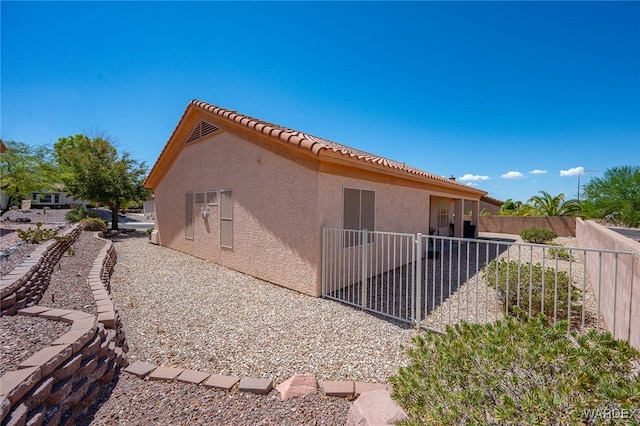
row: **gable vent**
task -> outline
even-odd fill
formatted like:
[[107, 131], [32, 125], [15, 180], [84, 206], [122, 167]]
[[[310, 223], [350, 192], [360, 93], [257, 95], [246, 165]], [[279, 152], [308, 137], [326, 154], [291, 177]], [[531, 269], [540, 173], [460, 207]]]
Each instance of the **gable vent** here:
[[189, 143], [220, 130], [219, 128], [215, 126], [210, 123], [204, 121], [200, 121], [196, 126], [191, 134], [187, 139], [185, 143]]

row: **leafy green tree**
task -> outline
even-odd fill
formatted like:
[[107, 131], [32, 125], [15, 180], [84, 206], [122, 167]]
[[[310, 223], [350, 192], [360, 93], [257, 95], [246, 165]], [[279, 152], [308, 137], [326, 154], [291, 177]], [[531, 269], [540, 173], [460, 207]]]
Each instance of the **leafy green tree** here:
[[78, 135], [61, 138], [54, 144], [55, 157], [60, 171], [59, 175], [68, 193], [76, 198], [90, 201], [96, 204], [105, 205], [112, 211], [112, 230], [118, 230], [118, 212], [132, 203], [145, 201], [149, 191], [143, 187], [143, 183], [146, 172], [146, 167], [144, 163], [139, 163], [126, 152], [119, 155], [116, 148], [103, 136], [89, 137], [83, 134]]
[[533, 196], [528, 201], [533, 207], [538, 214], [545, 216], [577, 216], [581, 210], [579, 201], [573, 199], [565, 200], [565, 196], [563, 193], [553, 196], [545, 191], [539, 191], [540, 195]]
[[597, 177], [590, 179], [588, 183], [584, 185], [584, 197], [583, 206], [586, 215], [593, 218], [605, 218], [612, 219], [630, 227], [640, 227], [640, 166], [622, 166], [608, 169], [601, 178]]
[[514, 201], [511, 199], [507, 199], [501, 207], [499, 215], [508, 216], [530, 216], [534, 214], [534, 210], [531, 205], [525, 204], [521, 201]]
[[4, 192], [8, 200], [6, 207], [0, 211], [0, 216], [10, 209], [14, 203], [23, 198], [29, 198], [31, 193], [52, 188], [53, 164], [51, 158], [51, 149], [44, 147], [33, 147], [22, 142], [8, 141], [4, 143], [8, 151], [0, 155], [0, 190]]

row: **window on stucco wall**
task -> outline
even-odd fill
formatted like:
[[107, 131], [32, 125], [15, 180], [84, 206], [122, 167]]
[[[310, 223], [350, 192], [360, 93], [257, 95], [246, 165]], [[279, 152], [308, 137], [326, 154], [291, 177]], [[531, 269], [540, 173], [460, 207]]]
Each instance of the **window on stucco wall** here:
[[194, 211], [194, 193], [188, 191], [185, 195], [185, 238], [193, 240], [194, 238], [193, 211]]
[[[369, 190], [345, 187], [343, 190], [343, 228], [350, 230], [368, 230], [373, 231], [375, 227], [375, 191]], [[347, 233], [344, 244], [346, 248], [361, 244], [360, 235], [355, 233]], [[368, 243], [373, 242], [373, 233], [368, 236]]]
[[216, 191], [208, 191], [206, 194], [206, 204], [209, 205], [217, 205], [218, 203], [218, 192]]
[[231, 190], [224, 190], [220, 192], [220, 246], [227, 248], [233, 248], [233, 195]]

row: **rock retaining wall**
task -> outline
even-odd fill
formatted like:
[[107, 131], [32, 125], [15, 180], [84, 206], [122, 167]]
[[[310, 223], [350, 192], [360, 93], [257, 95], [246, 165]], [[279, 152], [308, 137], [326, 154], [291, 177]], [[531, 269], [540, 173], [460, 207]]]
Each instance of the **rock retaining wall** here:
[[78, 224], [60, 233], [62, 237], [69, 237], [57, 240], [49, 240], [39, 245], [21, 264], [8, 274], [0, 279], [0, 289], [1, 311], [2, 315], [14, 315], [19, 309], [37, 304], [40, 300], [49, 283], [53, 268], [59, 261], [61, 257], [75, 241], [82, 230]]
[[[94, 404], [102, 389], [108, 386], [120, 369], [126, 366], [126, 341], [117, 310], [109, 296], [110, 278], [116, 259], [116, 254], [111, 241], [105, 240], [105, 245], [94, 262], [89, 281], [96, 306], [95, 314], [77, 311], [36, 306], [29, 306], [16, 311], [18, 315], [34, 316], [71, 323], [70, 329], [47, 347], [37, 352], [20, 364], [16, 370], [5, 373], [0, 379], [0, 409], [2, 425], [41, 425], [73, 424]], [[48, 258], [38, 263], [43, 269], [52, 267]], [[32, 275], [45, 276], [45, 272], [39, 272], [30, 270]], [[43, 293], [46, 285], [40, 289]]]

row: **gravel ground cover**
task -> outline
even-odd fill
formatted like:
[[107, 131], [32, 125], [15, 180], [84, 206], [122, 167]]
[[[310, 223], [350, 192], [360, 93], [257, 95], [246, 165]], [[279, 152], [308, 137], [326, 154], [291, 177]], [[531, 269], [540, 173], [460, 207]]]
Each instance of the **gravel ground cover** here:
[[130, 426], [135, 425], [223, 425], [227, 426], [240, 425], [289, 425], [293, 426], [312, 425], [346, 425], [349, 403], [345, 398], [326, 397], [318, 393], [297, 398], [281, 401], [278, 393], [274, 389], [269, 395], [259, 395], [244, 393], [234, 390], [227, 392], [179, 382], [154, 381], [142, 380], [127, 374], [121, 374], [110, 395], [102, 395], [103, 401], [98, 410], [87, 416], [81, 424]]
[[[55, 228], [59, 229], [66, 224], [65, 214], [70, 210], [47, 210], [45, 214], [43, 210], [36, 209], [24, 212], [17, 210], [10, 210], [0, 217], [0, 250], [3, 254], [0, 258], [0, 276], [6, 275], [18, 265], [34, 250], [36, 246], [31, 244], [21, 244], [22, 241], [15, 230], [20, 229], [26, 230], [30, 228], [34, 229], [37, 222], [43, 222], [42, 228]], [[31, 223], [19, 223], [14, 221], [19, 218], [31, 219]]]
[[93, 232], [82, 232], [69, 251], [62, 256], [58, 265], [52, 273], [50, 282], [39, 305], [47, 307], [68, 309], [81, 311], [94, 314], [94, 302], [93, 295], [87, 281], [88, 275], [99, 252], [106, 242], [95, 237]]
[[62, 322], [49, 320], [35, 317], [13, 316], [4, 315], [0, 317], [0, 375], [16, 369], [19, 363], [25, 360], [34, 353], [48, 346], [56, 339], [69, 330], [70, 325]]
[[141, 232], [114, 240], [119, 257], [112, 279], [113, 298], [120, 308], [130, 350], [129, 359], [220, 374], [271, 378], [277, 383], [299, 373], [312, 372], [321, 380], [358, 380], [372, 382], [383, 382], [408, 360], [400, 345], [408, 343], [417, 332], [405, 325], [384, 320], [359, 310], [331, 301], [307, 296], [169, 249], [151, 244]]
[[[92, 294], [86, 280], [93, 263], [104, 242], [94, 237], [93, 233], [82, 232], [73, 246], [75, 252], [74, 256], [63, 255], [57, 267], [52, 271], [50, 283], [39, 304], [41, 306], [78, 310], [94, 314], [94, 303]], [[63, 334], [70, 328], [69, 324], [40, 318], [3, 315], [0, 319], [0, 374], [6, 371], [13, 370], [21, 362], [37, 351], [47, 346]]]

